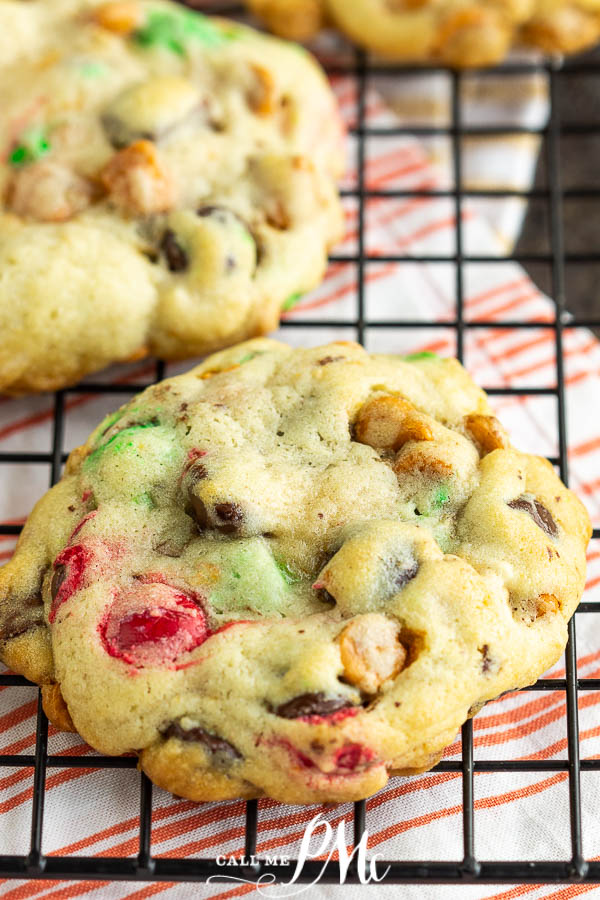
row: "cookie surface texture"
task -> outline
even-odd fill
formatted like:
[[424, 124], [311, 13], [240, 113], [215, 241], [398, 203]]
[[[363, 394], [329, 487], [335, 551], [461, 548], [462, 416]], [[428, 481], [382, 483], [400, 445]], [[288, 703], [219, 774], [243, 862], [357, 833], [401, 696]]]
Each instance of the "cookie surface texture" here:
[[247, 0], [248, 7], [275, 33], [300, 40], [313, 36], [325, 24], [332, 24], [357, 43], [389, 59], [402, 61], [437, 62], [460, 68], [490, 65], [501, 61], [513, 45], [535, 46], [549, 53], [573, 53], [590, 46], [600, 39], [600, 0], [419, 0], [415, 3], [410, 0]]
[[304, 49], [226, 20], [209, 18], [174, 3], [146, 0], [101, 3], [88, 0], [0, 0], [0, 390], [11, 393], [58, 388], [114, 361], [137, 359], [150, 353], [170, 359], [203, 354], [275, 328], [285, 299], [318, 285], [325, 268], [328, 248], [341, 236], [342, 215], [335, 181], [342, 171], [343, 131], [335, 100], [323, 72]]
[[215, 355], [187, 374], [153, 385], [100, 424], [85, 445], [71, 453], [63, 479], [35, 506], [12, 559], [0, 572], [0, 631], [3, 660], [13, 669], [55, 689], [47, 690], [46, 712], [105, 754], [139, 753], [141, 766], [157, 785], [194, 800], [266, 795], [290, 803], [356, 800], [378, 791], [392, 772], [427, 770], [477, 707], [506, 691], [532, 682], [560, 657], [567, 639], [567, 624], [583, 591], [589, 520], [579, 500], [563, 486], [548, 461], [516, 451], [479, 390], [458, 362], [424, 354], [407, 357], [370, 355], [357, 344], [342, 342], [304, 351], [260, 337]]

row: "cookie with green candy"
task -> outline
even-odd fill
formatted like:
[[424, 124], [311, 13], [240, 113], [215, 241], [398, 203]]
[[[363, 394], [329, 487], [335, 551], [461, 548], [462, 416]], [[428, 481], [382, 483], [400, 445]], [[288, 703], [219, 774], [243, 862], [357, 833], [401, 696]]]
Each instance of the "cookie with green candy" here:
[[582, 504], [563, 485], [548, 462], [515, 449], [478, 388], [457, 361], [427, 355], [377, 356], [348, 341], [300, 351], [267, 339], [256, 339], [214, 355], [186, 374], [152, 386], [103, 421], [84, 445], [71, 453], [62, 480], [35, 506], [12, 559], [0, 572], [0, 656], [14, 670], [43, 685], [44, 708], [57, 726], [74, 728], [97, 750], [109, 754], [138, 753], [141, 767], [160, 787], [197, 801], [266, 795], [290, 803], [351, 802], [376, 792], [394, 772], [419, 772], [432, 766], [472, 712], [505, 691], [532, 683], [564, 650], [569, 620], [582, 594], [590, 524]]
[[316, 287], [324, 274], [329, 249], [342, 234], [343, 217], [336, 184], [343, 167], [343, 130], [335, 99], [321, 69], [309, 55], [240, 24], [205, 15], [168, 0], [33, 0], [23, 3], [0, 2], [0, 33], [19, 34], [19, 45], [0, 55], [0, 234], [0, 332], [0, 392], [14, 393], [59, 388], [111, 363], [139, 359], [149, 354], [175, 359], [201, 355], [275, 328], [287, 299]]

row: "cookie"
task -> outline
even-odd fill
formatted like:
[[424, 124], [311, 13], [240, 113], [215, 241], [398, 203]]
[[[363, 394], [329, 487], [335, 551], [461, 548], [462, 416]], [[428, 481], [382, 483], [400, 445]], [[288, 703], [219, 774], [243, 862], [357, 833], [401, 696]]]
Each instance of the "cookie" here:
[[275, 32], [289, 38], [304, 40], [312, 36], [325, 24], [331, 23], [360, 45], [393, 60], [438, 62], [460, 68], [490, 65], [501, 61], [514, 43], [538, 47], [549, 53], [572, 53], [592, 45], [600, 39], [600, 2], [596, 0], [490, 0], [416, 0], [275, 0], [247, 0], [247, 6]]
[[0, 629], [2, 657], [9, 667], [46, 686], [44, 701], [48, 715], [105, 754], [138, 753], [141, 767], [160, 787], [195, 800], [266, 796], [293, 803], [357, 800], [380, 789], [391, 773], [421, 771], [433, 766], [468, 716], [505, 691], [532, 683], [563, 653], [568, 622], [582, 594], [590, 523], [581, 502], [561, 483], [548, 461], [515, 450], [478, 389], [458, 362], [426, 353], [405, 357], [371, 355], [352, 342], [299, 351], [268, 339], [256, 339], [215, 355], [188, 373], [150, 387], [100, 424], [85, 445], [71, 453], [63, 479], [39, 502], [25, 526], [13, 559], [0, 571]]
[[342, 234], [342, 215], [335, 180], [342, 170], [343, 130], [335, 99], [321, 70], [306, 51], [227, 20], [206, 17], [174, 3], [146, 0], [100, 3], [96, 0], [1, 0], [0, 7], [0, 235], [0, 391], [11, 393], [59, 388], [114, 361], [137, 359], [151, 353], [169, 359], [203, 354], [275, 328], [286, 298], [314, 287], [323, 276], [328, 249]]

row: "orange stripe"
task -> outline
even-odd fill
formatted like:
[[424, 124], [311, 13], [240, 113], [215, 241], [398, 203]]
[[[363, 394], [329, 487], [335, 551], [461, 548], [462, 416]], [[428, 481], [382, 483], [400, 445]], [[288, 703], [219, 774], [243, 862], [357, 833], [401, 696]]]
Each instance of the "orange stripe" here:
[[[546, 359], [522, 368], [518, 370], [514, 370], [508, 373], [508, 378], [513, 379], [525, 375], [530, 374], [535, 371], [540, 371], [549, 366], [555, 367], [555, 354]], [[563, 352], [563, 358], [571, 357], [577, 355], [586, 353], [597, 347], [597, 338], [591, 337], [589, 343], [581, 347], [566, 349]]]
[[573, 457], [577, 457], [585, 455], [600, 448], [600, 435], [594, 438], [570, 448], [569, 455]]
[[[386, 153], [376, 157], [371, 158], [366, 162], [365, 171], [365, 182], [372, 187], [375, 183], [370, 177], [380, 169], [384, 169], [390, 164], [404, 168], [414, 165], [422, 165], [423, 156], [413, 148], [408, 148], [401, 153], [395, 152]], [[345, 172], [345, 177], [354, 182], [357, 177], [357, 171], [356, 167], [351, 167]], [[384, 172], [377, 176], [380, 179], [385, 180], [388, 178], [394, 177], [398, 169], [392, 170], [389, 176]], [[432, 170], [431, 177], [435, 176]], [[425, 169], [429, 164], [427, 163], [424, 167]], [[434, 182], [437, 183], [437, 177]]]
[[[430, 164], [426, 161], [416, 161], [412, 163], [403, 165], [389, 172], [383, 173], [376, 177], [367, 180], [367, 189], [376, 187], [383, 182], [389, 181], [395, 178], [403, 177], [407, 175], [411, 175], [424, 170], [430, 168]], [[421, 198], [428, 201], [434, 198]], [[377, 198], [384, 200], [385, 203], [385, 198]]]
[[[222, 893], [214, 894], [213, 896], [222, 900], [239, 896], [252, 892], [256, 890], [256, 886], [252, 884], [250, 885], [242, 885], [232, 889], [227, 889], [224, 885]], [[146, 897], [157, 892], [156, 887], [163, 890], [173, 885], [167, 884], [147, 886], [133, 893], [125, 895], [121, 900], [142, 900]]]
[[[326, 305], [354, 291], [357, 286], [357, 281], [353, 280], [352, 282], [335, 290], [326, 296], [305, 303], [299, 304], [295, 307], [293, 312], [318, 308]], [[395, 264], [390, 263], [367, 272], [365, 275], [365, 282], [372, 282], [388, 276], [394, 270]], [[290, 319], [290, 313], [282, 315], [282, 319]], [[302, 321], [300, 318], [297, 325], [302, 326]]]
[[[243, 802], [239, 802], [229, 805], [225, 811], [219, 807], [213, 807], [206, 809], [191, 801], [186, 801], [181, 804], [177, 802], [169, 806], [153, 811], [152, 819], [153, 823], [152, 837], [155, 844], [170, 840], [179, 834], [177, 823], [166, 823], [154, 828], [154, 823], [177, 814], [181, 811], [190, 812], [189, 816], [178, 821], [186, 821], [181, 833], [194, 828], [205, 828], [216, 823], [238, 818], [244, 814]], [[123, 855], [136, 852], [138, 847], [138, 836], [137, 831], [139, 819], [135, 816], [123, 823], [119, 823], [95, 835], [91, 835], [61, 849], [56, 855], [63, 855], [78, 852], [119, 832], [136, 829], [134, 836], [97, 853], [98, 856], [114, 855], [118, 854]]]
[[[378, 210], [387, 209], [383, 214], [373, 218], [372, 227], [379, 227], [398, 221], [409, 213], [413, 208], [430, 202], [426, 199], [420, 198], [413, 198], [402, 204], [399, 204], [390, 210], [384, 200], [374, 200], [367, 211], [367, 216], [373, 208]], [[352, 230], [348, 230], [344, 238], [344, 243], [351, 243], [358, 239], [358, 228]], [[358, 210], [349, 210], [346, 219], [353, 221], [358, 220]], [[381, 250], [378, 254], [385, 255], [388, 250]], [[327, 278], [330, 277], [328, 269]], [[372, 247], [369, 252], [373, 253]], [[396, 245], [395, 241], [392, 246]]]
[[[115, 824], [75, 842], [64, 846], [58, 851], [56, 855], [70, 855], [78, 853], [94, 844], [138, 827], [139, 817], [135, 816]], [[160, 821], [165, 818], [185, 811], [189, 811], [197, 808], [197, 804], [192, 801], [183, 800], [175, 802], [163, 807], [152, 810], [152, 822]]]
[[41, 881], [31, 881], [2, 895], [2, 900], [23, 900], [41, 893], [53, 885], [65, 885], [59, 889], [44, 895], [44, 900], [47, 897], [56, 900], [67, 900], [78, 896], [83, 893], [89, 892], [110, 885], [109, 881], [82, 881], [78, 882], [50, 881]]
[[[485, 735], [474, 739], [474, 746], [484, 746], [489, 747], [503, 744], [513, 740], [520, 740], [540, 730], [550, 724], [564, 717], [566, 713], [566, 704], [562, 703], [555, 709], [546, 713], [527, 723], [502, 732]], [[579, 698], [579, 709], [600, 705], [600, 694], [591, 693]]]
[[[549, 331], [545, 330], [535, 337], [520, 342], [502, 350], [496, 353], [487, 350], [487, 354], [490, 360], [496, 363], [500, 363], [531, 349], [536, 346], [554, 341], [554, 334]], [[493, 332], [480, 339], [480, 347], [487, 346], [497, 337]], [[509, 329], [509, 334], [512, 330], [513, 329]], [[506, 332], [504, 334], [499, 336], [505, 336]]]
[[524, 719], [559, 702], [559, 697], [554, 692], [550, 692], [534, 700], [524, 703], [516, 709], [509, 710], [491, 715], [478, 714], [473, 720], [474, 729], [479, 730], [493, 728], [516, 721], [515, 720], [515, 712], [519, 719]]
[[[565, 780], [568, 776], [566, 772], [560, 772], [537, 783], [502, 794], [476, 799], [474, 803], [475, 810], [491, 809], [522, 798], [532, 796], [548, 789]], [[434, 811], [411, 819], [396, 823], [371, 835], [370, 844], [374, 846], [415, 827], [421, 827], [433, 821], [462, 813], [462, 804]]]
[[[576, 895], [593, 890], [598, 888], [598, 884], [581, 884], [565, 886], [557, 892], [545, 895], [541, 900], [565, 900]], [[481, 900], [512, 900], [525, 894], [542, 888], [543, 884], [528, 884], [516, 886], [507, 891], [497, 894], [491, 895]], [[593, 857], [593, 861], [597, 861], [600, 857]]]
[[486, 312], [486, 318], [490, 320], [497, 319], [499, 314], [515, 308], [526, 302], [539, 297], [539, 292], [535, 289], [532, 286], [527, 292], [520, 294], [516, 297], [504, 302], [501, 304]]
[[514, 281], [503, 284], [471, 296], [465, 299], [465, 305], [471, 307], [514, 289], [522, 287], [526, 284], [531, 285], [529, 277], [525, 276]]
[[0, 717], [0, 731], [4, 731], [9, 729], [29, 718], [37, 712], [37, 699], [26, 703], [14, 709]]
[[[22, 430], [52, 419], [55, 411], [52, 409], [26, 417], [0, 429], [0, 440]], [[116, 378], [109, 382], [110, 384], [135, 382], [137, 378], [151, 373], [155, 370], [153, 365], [147, 365], [120, 379]], [[65, 408], [67, 411], [88, 403], [99, 395], [96, 394], [83, 394], [65, 403]], [[131, 386], [135, 391], [135, 385]]]
[[[457, 806], [447, 807], [394, 824], [370, 836], [369, 844], [371, 848], [388, 839], [416, 827], [420, 827], [438, 819], [460, 814], [462, 810], [462, 804]], [[533, 796], [563, 781], [568, 777], [566, 772], [561, 772], [535, 784], [496, 796], [481, 798], [475, 801], [475, 809], [492, 808], [526, 796]], [[257, 846], [257, 853], [262, 854], [300, 839], [303, 834], [302, 830], [289, 834], [280, 835], [267, 841], [260, 842]], [[369, 808], [372, 809], [405, 793], [404, 786], [376, 796], [369, 801]], [[306, 824], [314, 814], [314, 806], [307, 810], [295, 815], [295, 824]], [[196, 842], [191, 842], [178, 850], [187, 854], [195, 853]], [[283, 826], [282, 819], [270, 820], [269, 827], [280, 830]], [[459, 773], [444, 773], [447, 777], [440, 779], [445, 781], [461, 777]], [[343, 814], [329, 820], [333, 828], [344, 818]], [[235, 851], [236, 855], [243, 853], [243, 847]]]

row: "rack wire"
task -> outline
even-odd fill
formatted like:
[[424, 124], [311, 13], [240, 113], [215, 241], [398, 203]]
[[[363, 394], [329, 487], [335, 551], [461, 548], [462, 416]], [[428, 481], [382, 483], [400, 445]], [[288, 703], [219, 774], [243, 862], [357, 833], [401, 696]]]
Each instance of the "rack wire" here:
[[[457, 357], [463, 361], [466, 331], [479, 328], [552, 329], [556, 356], [556, 385], [549, 387], [488, 387], [490, 395], [548, 396], [556, 399], [559, 456], [551, 459], [568, 484], [566, 409], [563, 351], [564, 330], [580, 326], [600, 328], [600, 318], [573, 317], [567, 313], [566, 274], [570, 266], [600, 264], [600, 252], [570, 253], [565, 249], [563, 211], [565, 199], [600, 199], [600, 185], [563, 189], [561, 177], [561, 139], [600, 134], [600, 122], [561, 123], [557, 99], [561, 78], [577, 76], [600, 76], [600, 61], [510, 63], [478, 73], [484, 78], [542, 73], [549, 83], [550, 115], [547, 124], [541, 128], [503, 125], [468, 126], [463, 123], [462, 74], [434, 68], [426, 70], [433, 76], [443, 71], [451, 84], [451, 120], [447, 126], [382, 128], [369, 126], [366, 115], [367, 82], [372, 74], [425, 76], [422, 68], [377, 65], [375, 70], [366, 54], [355, 49], [350, 60], [327, 67], [330, 74], [352, 76], [356, 83], [356, 124], [350, 130], [356, 143], [357, 184], [342, 194], [358, 203], [358, 237], [356, 253], [330, 256], [331, 261], [355, 265], [357, 276], [357, 314], [355, 318], [287, 321], [281, 325], [301, 329], [347, 326], [354, 329], [357, 340], [362, 342], [367, 328], [417, 329], [438, 326], [440, 322], [403, 320], [383, 321], [367, 318], [365, 299], [365, 269], [368, 263], [455, 263], [456, 316], [442, 325], [455, 331]], [[461, 773], [462, 781], [463, 858], [459, 861], [419, 860], [381, 862], [382, 869], [390, 865], [385, 884], [436, 884], [600, 882], [600, 862], [583, 858], [581, 811], [581, 772], [600, 771], [600, 759], [579, 759], [578, 693], [600, 690], [600, 678], [579, 678], [577, 670], [575, 617], [570, 623], [565, 678], [542, 679], [524, 691], [560, 691], [566, 694], [568, 751], [567, 760], [474, 760], [472, 721], [462, 727], [462, 760], [442, 760], [433, 771]], [[462, 218], [464, 202], [472, 198], [508, 198], [543, 201], [551, 223], [549, 253], [513, 252], [500, 259], [528, 265], [544, 264], [550, 268], [555, 312], [551, 322], [465, 320], [463, 304], [465, 265], [475, 263], [499, 263], [498, 256], [470, 255], [464, 249]], [[135, 857], [44, 856], [42, 849], [46, 773], [52, 768], [135, 769], [135, 758], [79, 757], [48, 754], [48, 725], [39, 697], [34, 755], [0, 754], [0, 767], [32, 767], [34, 776], [29, 853], [22, 855], [0, 855], [0, 877], [24, 879], [79, 879], [202, 882], [212, 875], [216, 881], [224, 873], [215, 858], [157, 858], [152, 855], [152, 783], [144, 776], [132, 772], [132, 778], [140, 778], [139, 815], [139, 851]], [[476, 858], [474, 846], [474, 772], [532, 772], [568, 772], [571, 854], [565, 860], [483, 861]], [[368, 255], [365, 240], [365, 212], [368, 199], [409, 197], [451, 197], [456, 220], [455, 253], [446, 255]], [[406, 134], [450, 139], [452, 150], [454, 187], [443, 190], [371, 190], [365, 178], [366, 142], [369, 137]], [[548, 186], [521, 191], [468, 189], [463, 186], [463, 140], [472, 136], [503, 136], [516, 134], [540, 135], [545, 141]], [[66, 398], [71, 394], [128, 394], [147, 384], [87, 382], [55, 393], [51, 452], [0, 452], [0, 465], [14, 463], [49, 466], [51, 485], [59, 479], [66, 454], [63, 449]], [[340, 883], [339, 862], [307, 861], [299, 880], [305, 882]], [[260, 823], [258, 800], [246, 802], [245, 827], [245, 857], [255, 856]], [[236, 868], [236, 877], [255, 880], [268, 873], [285, 882], [293, 869], [259, 860], [255, 864]], [[354, 840], [357, 844], [368, 824], [365, 801], [354, 805]], [[18, 688], [30, 684], [23, 677], [0, 673], [0, 687]], [[576, 615], [600, 612], [600, 602], [583, 602]], [[346, 875], [347, 884], [359, 881], [355, 859]], [[20, 526], [2, 524], [0, 535], [18, 535]], [[155, 363], [154, 379], [159, 380], [164, 376], [164, 363]], [[593, 538], [600, 538], [600, 529], [594, 529]]]

